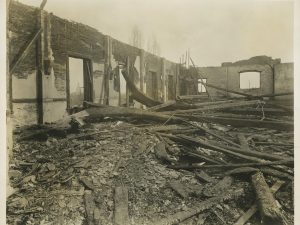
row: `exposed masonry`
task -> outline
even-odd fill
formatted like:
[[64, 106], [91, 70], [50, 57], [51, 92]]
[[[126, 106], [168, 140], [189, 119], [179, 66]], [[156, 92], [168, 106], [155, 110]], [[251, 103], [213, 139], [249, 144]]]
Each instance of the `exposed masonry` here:
[[[8, 26], [9, 30], [9, 59], [11, 63], [22, 47], [39, 27], [43, 28], [41, 39], [42, 47], [38, 49], [33, 45], [29, 53], [12, 75], [12, 86], [11, 90], [12, 108], [17, 125], [22, 121], [26, 124], [37, 123], [41, 117], [43, 122], [51, 122], [59, 119], [67, 113], [68, 103], [68, 56], [77, 57], [87, 60], [92, 77], [90, 101], [117, 106], [131, 98], [128, 90], [126, 99], [120, 95], [119, 90], [115, 88], [115, 83], [120, 81], [115, 72], [120, 64], [124, 65], [129, 64], [129, 73], [136, 86], [143, 92], [153, 98], [163, 102], [174, 99], [178, 95], [197, 94], [197, 81], [198, 76], [193, 68], [188, 69], [180, 67], [180, 65], [119, 41], [101, 33], [95, 29], [86, 25], [66, 20], [44, 11], [39, 19], [39, 11], [35, 8], [11, 1], [10, 5]], [[198, 70], [203, 78], [207, 78], [207, 82], [221, 87], [253, 94], [268, 94], [286, 91], [293, 91], [293, 64], [282, 64], [278, 58], [274, 60], [269, 57], [252, 57], [254, 58], [233, 63], [224, 63], [219, 67], [199, 67]], [[261, 75], [261, 84], [259, 89], [241, 90], [239, 86], [239, 73], [244, 71], [259, 71]], [[42, 53], [44, 59], [42, 65], [43, 69], [42, 74], [38, 73], [37, 57]], [[212, 95], [228, 95], [230, 94], [210, 89]], [[135, 102], [133, 107], [142, 107], [139, 103]], [[42, 94], [37, 90], [42, 84]], [[37, 102], [38, 97], [42, 99], [41, 103]], [[41, 79], [40, 85], [37, 78]], [[40, 106], [43, 110], [38, 110]]]

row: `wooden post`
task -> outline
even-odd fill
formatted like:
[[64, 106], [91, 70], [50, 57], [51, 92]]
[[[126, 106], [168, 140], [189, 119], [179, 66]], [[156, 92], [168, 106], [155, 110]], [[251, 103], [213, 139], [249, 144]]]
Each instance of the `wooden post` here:
[[104, 77], [104, 81], [103, 79], [104, 85], [104, 97], [103, 104], [108, 105], [109, 105], [109, 82], [110, 58], [110, 53], [111, 55], [110, 48], [110, 38], [111, 37], [107, 36], [105, 38], [105, 57], [104, 72], [105, 70]]
[[[129, 107], [129, 93], [130, 95], [129, 91], [129, 88], [127, 82], [126, 83], [126, 107]], [[130, 65], [130, 60], [128, 56], [127, 55], [126, 64], [126, 71], [130, 79], [130, 67], [129, 63]]]
[[37, 107], [38, 119], [38, 123], [41, 124], [43, 123], [43, 86], [44, 66], [44, 14], [42, 10], [38, 8], [37, 13], [37, 22], [38, 30], [42, 30], [42, 31], [36, 45], [36, 60], [37, 72], [36, 76], [37, 86]]
[[145, 74], [145, 52], [142, 48], [140, 51], [140, 88], [141, 92], [145, 93], [146, 90], [144, 90]]
[[165, 68], [165, 59], [163, 58], [161, 58], [161, 68], [162, 72], [161, 70], [162, 76], [162, 90], [161, 88], [162, 94], [163, 102], [166, 102], [167, 101], [166, 86], [166, 75], [165, 71], [166, 73]]

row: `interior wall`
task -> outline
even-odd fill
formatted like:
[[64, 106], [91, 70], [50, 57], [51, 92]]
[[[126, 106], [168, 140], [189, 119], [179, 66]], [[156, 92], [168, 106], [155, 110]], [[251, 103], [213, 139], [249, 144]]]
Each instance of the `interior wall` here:
[[[273, 92], [273, 72], [270, 66], [266, 65], [252, 64], [254, 65], [223, 66], [219, 67], [199, 67], [198, 70], [200, 76], [194, 74], [194, 79], [199, 78], [207, 79], [207, 84], [210, 84], [226, 89], [240, 92], [253, 95], [257, 95], [272, 94]], [[260, 72], [260, 87], [251, 89], [240, 89], [240, 73], [244, 72], [248, 72], [253, 71]], [[207, 87], [208, 91], [211, 96], [225, 96], [236, 97], [240, 95], [238, 95]], [[196, 82], [191, 81], [191, 87], [194, 91], [192, 92], [197, 95], [197, 86]], [[199, 93], [202, 95], [208, 95], [205, 93]]]

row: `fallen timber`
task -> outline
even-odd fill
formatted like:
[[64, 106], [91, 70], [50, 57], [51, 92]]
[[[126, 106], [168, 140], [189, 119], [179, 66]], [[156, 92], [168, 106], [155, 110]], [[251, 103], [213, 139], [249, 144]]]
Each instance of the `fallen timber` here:
[[205, 112], [215, 110], [221, 110], [223, 109], [236, 107], [247, 106], [256, 105], [260, 103], [260, 101], [256, 100], [253, 100], [249, 101], [244, 101], [232, 102], [224, 104], [211, 105], [207, 105], [204, 107], [202, 107], [195, 109], [182, 110], [166, 111], [165, 111], [161, 113], [168, 114], [184, 114], [188, 113]]
[[253, 127], [266, 128], [280, 130], [287, 130], [289, 131], [294, 129], [294, 125], [293, 122], [283, 121], [285, 122], [279, 121], [270, 121], [260, 120], [248, 119], [236, 118], [232, 118], [217, 116], [210, 116], [196, 115], [198, 116], [192, 115], [181, 115], [181, 117], [196, 121], [207, 121], [219, 123], [225, 125], [231, 125], [235, 127]]
[[226, 193], [216, 197], [212, 197], [208, 199], [203, 201], [196, 206], [185, 211], [182, 211], [161, 219], [159, 221], [155, 221], [151, 224], [158, 225], [173, 225], [178, 224], [186, 220], [191, 217], [200, 213], [205, 210], [209, 209], [217, 204], [230, 199], [237, 198], [242, 195], [243, 195], [244, 191], [243, 189], [238, 189], [236, 190], [231, 190]]
[[176, 135], [178, 136], [173, 135], [161, 134], [161, 135], [181, 142], [188, 143], [193, 143], [216, 150], [217, 151], [223, 152], [247, 159], [253, 160], [255, 161], [259, 160], [260, 162], [262, 159], [275, 160], [292, 160], [291, 158], [287, 158], [275, 155], [271, 155], [267, 153], [260, 152], [252, 150], [251, 151], [247, 151], [232, 147], [229, 146], [223, 147], [212, 144], [208, 141], [200, 139], [201, 138], [194, 138], [183, 135]]
[[[257, 205], [255, 202], [238, 220], [234, 225], [243, 225], [255, 214], [258, 209]], [[275, 194], [285, 182], [278, 180], [270, 189], [273, 194]]]
[[279, 225], [284, 224], [284, 220], [274, 197], [261, 172], [257, 172], [256, 174], [252, 175], [252, 183], [256, 193], [257, 198], [258, 206], [262, 219], [263, 224], [270, 225]]
[[102, 118], [109, 117], [118, 118], [129, 117], [137, 119], [146, 119], [164, 123], [168, 121], [178, 123], [185, 123], [197, 128], [197, 129], [201, 130], [226, 142], [239, 148], [239, 145], [219, 135], [208, 129], [192, 123], [179, 117], [166, 115], [159, 112], [153, 112], [137, 109], [128, 108], [124, 107], [116, 107], [108, 106], [106, 107], [93, 107], [72, 115], [72, 117], [76, 117], [81, 118], [88, 120], [98, 120]]
[[147, 96], [138, 89], [128, 75], [126, 70], [122, 70], [122, 73], [128, 87], [132, 93], [134, 99], [139, 102], [149, 107], [151, 107], [162, 104], [162, 102], [155, 100]]
[[230, 168], [249, 167], [258, 167], [272, 165], [293, 165], [294, 161], [292, 160], [280, 160], [278, 161], [267, 162], [255, 163], [238, 163], [222, 165], [170, 165], [167, 167], [174, 169], [211, 169], [209, 168], [216, 169], [225, 169]]

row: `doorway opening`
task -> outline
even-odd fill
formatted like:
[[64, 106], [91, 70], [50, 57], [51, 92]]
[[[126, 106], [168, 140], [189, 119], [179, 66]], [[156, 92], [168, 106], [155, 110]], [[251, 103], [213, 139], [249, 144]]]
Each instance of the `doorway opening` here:
[[157, 89], [158, 84], [157, 73], [152, 71], [149, 71], [148, 73], [147, 80], [147, 84], [146, 93], [147, 95], [155, 100], [158, 100], [158, 87]]
[[70, 113], [78, 112], [83, 106], [84, 101], [93, 101], [93, 91], [92, 86], [93, 82], [92, 75], [91, 61], [88, 59], [68, 57], [68, 72], [67, 76], [68, 84], [68, 109]]

